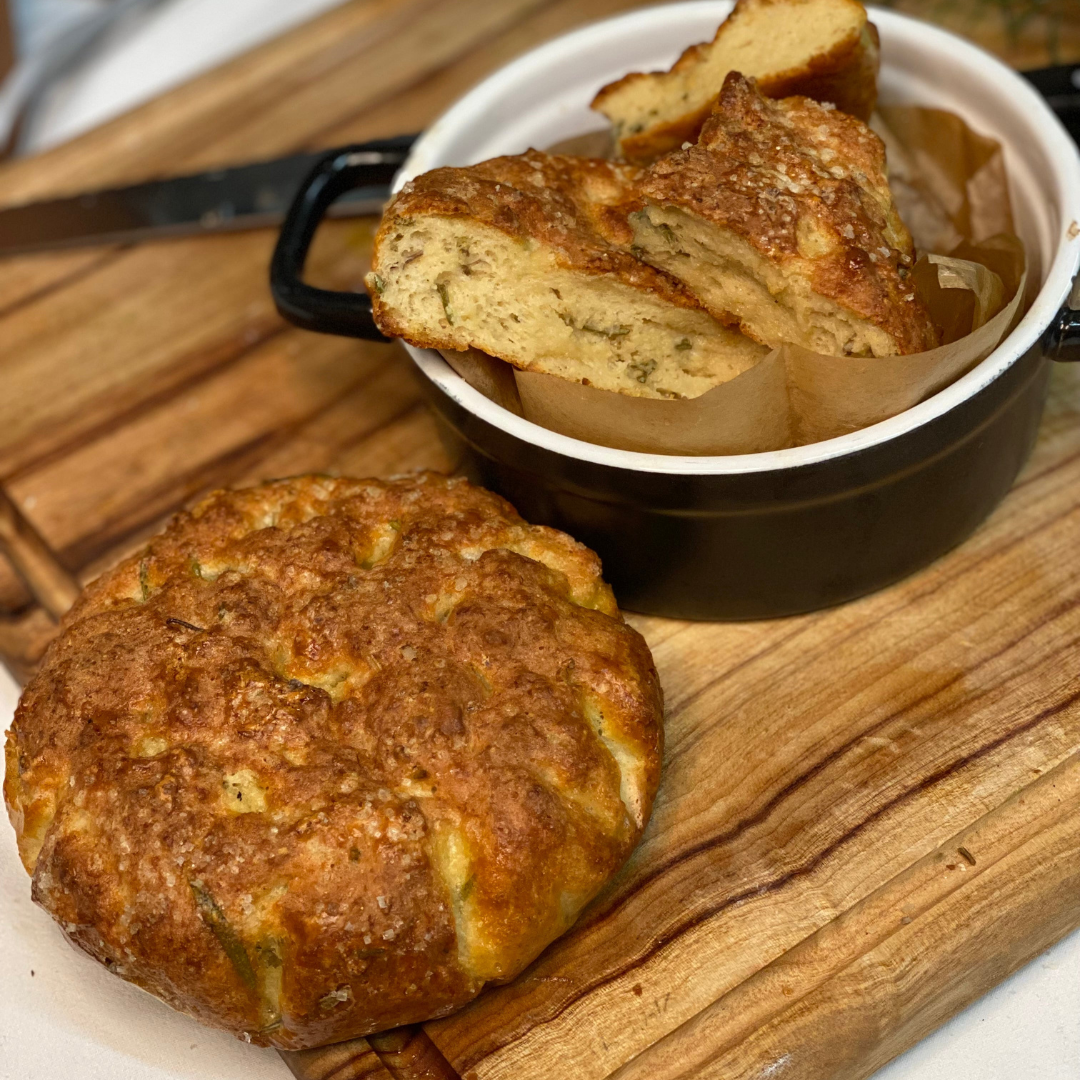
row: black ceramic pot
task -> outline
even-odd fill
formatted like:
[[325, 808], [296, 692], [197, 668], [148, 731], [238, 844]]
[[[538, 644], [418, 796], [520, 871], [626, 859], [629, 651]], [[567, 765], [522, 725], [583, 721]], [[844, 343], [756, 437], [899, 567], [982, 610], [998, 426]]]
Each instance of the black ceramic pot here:
[[[463, 382], [438, 354], [409, 347], [444, 440], [470, 478], [506, 496], [528, 520], [565, 530], [598, 552], [621, 605], [636, 611], [698, 619], [746, 619], [794, 614], [842, 602], [888, 584], [925, 565], [967, 537], [1006, 494], [1033, 445], [1044, 403], [1050, 358], [1080, 357], [1080, 290], [1073, 290], [1080, 254], [1080, 165], [1075, 145], [1036, 91], [995, 59], [948, 33], [893, 13], [873, 11], [883, 41], [882, 99], [934, 105], [952, 110], [1005, 146], [1017, 226], [1027, 247], [1039, 292], [1024, 318], [994, 353], [963, 378], [904, 414], [847, 436], [789, 450], [724, 458], [682, 458], [609, 449], [558, 435], [506, 411]], [[449, 111], [415, 146], [396, 183], [441, 164], [462, 164], [555, 141], [598, 126], [586, 107], [598, 86], [632, 69], [652, 70], [669, 62], [688, 41], [708, 38], [731, 5], [717, 0], [647, 9], [591, 26], [536, 50], [486, 80]], [[362, 182], [366, 148], [348, 148], [330, 155], [307, 183], [283, 231], [271, 274], [275, 296], [284, 315], [311, 330], [375, 337], [368, 297], [310, 289], [300, 281], [306, 250], [320, 218], [337, 194]]]
[[1049, 366], [1037, 347], [1000, 378], [951, 412], [904, 435], [853, 454], [796, 467], [733, 475], [663, 474], [627, 470], [568, 457], [517, 438], [475, 416], [429, 380], [423, 380], [444, 441], [470, 479], [507, 497], [527, 520], [560, 528], [597, 551], [622, 607], [640, 612], [695, 619], [748, 619], [800, 613], [845, 601], [890, 583], [923, 566], [967, 537], [1005, 495], [1034, 443], [1045, 398]]

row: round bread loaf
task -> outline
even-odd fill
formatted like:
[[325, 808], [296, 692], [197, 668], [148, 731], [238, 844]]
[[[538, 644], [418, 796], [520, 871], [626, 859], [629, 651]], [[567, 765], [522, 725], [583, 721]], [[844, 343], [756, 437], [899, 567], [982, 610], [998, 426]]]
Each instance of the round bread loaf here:
[[92, 583], [70, 613], [23, 697], [7, 740], [5, 796], [35, 897], [79, 948], [178, 1009], [257, 1044], [300, 1049], [446, 1014], [471, 1000], [486, 982], [511, 979], [560, 933], [628, 857], [649, 816], [661, 766], [662, 706], [657, 677], [645, 641], [622, 621], [594, 554], [562, 533], [526, 524], [506, 502], [463, 481], [427, 474], [387, 482], [309, 476], [214, 494], [173, 521], [146, 549]]

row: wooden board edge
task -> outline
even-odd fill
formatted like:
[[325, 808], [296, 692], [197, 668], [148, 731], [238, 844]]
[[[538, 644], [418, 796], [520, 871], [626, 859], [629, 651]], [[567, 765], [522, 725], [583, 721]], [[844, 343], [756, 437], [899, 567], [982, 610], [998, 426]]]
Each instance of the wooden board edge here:
[[278, 1051], [280, 1057], [297, 1080], [392, 1080], [390, 1075], [365, 1039], [359, 1038], [335, 1045], [299, 1051]]
[[[807, 1040], [822, 1071], [803, 1065], [790, 1070], [802, 1080], [862, 1080], [1080, 924], [1080, 861], [1064, 856], [1080, 846], [1080, 756], [1077, 752], [993, 809], [614, 1072], [607, 1080], [730, 1080], [744, 1075], [747, 1054], [756, 1056], [746, 1076], [754, 1076], [793, 1050], [773, 1054], [772, 1038], [788, 1038], [814, 1016], [814, 1038]], [[915, 948], [913, 934], [939, 933], [953, 919], [949, 950], [967, 957], [960, 986], [920, 986], [920, 1008], [905, 1012], [897, 991], [870, 978], [871, 989], [846, 997], [848, 1016], [833, 1015], [826, 1002], [835, 1002], [836, 988], [864, 980], [875, 965], [899, 963], [905, 948]], [[1020, 889], [1011, 906], [996, 916], [992, 898], [1011, 887]], [[1017, 860], [1030, 862], [1016, 884], [1010, 881]], [[1061, 908], [1051, 919], [1034, 917], [1056, 901]], [[993, 931], [995, 919], [1012, 927], [1011, 932]], [[957, 918], [957, 910], [971, 912], [971, 918]], [[864, 1029], [855, 1034], [856, 1016]]]
[[278, 1051], [280, 1055], [297, 1080], [461, 1080], [460, 1076], [446, 1060], [422, 1027], [413, 1025], [350, 1040], [346, 1042], [304, 1051]]

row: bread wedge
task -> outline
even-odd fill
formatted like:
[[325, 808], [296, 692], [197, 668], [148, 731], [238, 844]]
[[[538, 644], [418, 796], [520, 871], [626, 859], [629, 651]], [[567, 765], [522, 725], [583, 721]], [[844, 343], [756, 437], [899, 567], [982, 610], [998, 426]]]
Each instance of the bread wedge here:
[[647, 164], [667, 152], [696, 139], [730, 71], [735, 70], [757, 79], [760, 89], [771, 98], [798, 94], [836, 105], [839, 109], [866, 121], [875, 106], [879, 52], [877, 32], [859, 0], [739, 0], [711, 42], [689, 47], [669, 72], [631, 74], [599, 91], [591, 106], [611, 120], [621, 156], [630, 161]]
[[936, 332], [912, 285], [912, 240], [898, 215], [886, 180], [884, 147], [879, 138], [858, 120], [800, 96], [773, 102], [739, 73], [731, 73], [697, 144], [665, 156], [648, 169], [640, 183], [644, 206], [630, 215], [636, 253], [682, 280], [718, 320], [735, 323], [753, 340], [775, 347], [787, 341], [829, 355], [885, 356], [923, 351], [937, 344]]
[[627, 165], [531, 152], [466, 168], [440, 168], [411, 181], [389, 205], [376, 238], [372, 269], [367, 279], [376, 322], [383, 332], [422, 347], [444, 350], [478, 349], [523, 369], [551, 374], [588, 385], [641, 397], [666, 398], [695, 397], [754, 365], [767, 350], [711, 317], [682, 283], [632, 255], [626, 203], [635, 198], [640, 171]]

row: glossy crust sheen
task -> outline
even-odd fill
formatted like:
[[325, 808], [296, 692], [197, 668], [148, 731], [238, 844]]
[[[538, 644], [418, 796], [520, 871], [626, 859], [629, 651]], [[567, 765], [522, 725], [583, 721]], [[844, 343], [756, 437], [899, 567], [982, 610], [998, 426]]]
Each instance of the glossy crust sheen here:
[[[599, 90], [591, 106], [612, 120], [620, 155], [629, 161], [646, 165], [688, 141], [695, 141], [710, 114], [727, 72], [723, 71], [708, 95], [679, 111], [678, 100], [686, 96], [682, 80], [708, 65], [717, 51], [726, 52], [734, 32], [745, 28], [760, 44], [752, 53], [735, 47], [730, 54], [731, 69], [755, 76], [763, 93], [774, 98], [800, 95], [828, 103], [864, 121], [869, 119], [876, 102], [880, 49], [877, 27], [867, 21], [865, 8], [855, 0], [833, 0], [829, 7], [843, 10], [848, 22], [847, 31], [826, 49], [815, 46], [822, 5], [815, 0], [738, 0], [712, 41], [688, 47], [668, 72], [631, 73]], [[769, 21], [780, 16], [805, 43], [803, 56], [794, 66], [776, 67]], [[663, 120], [640, 116], [641, 102], [650, 98]], [[627, 99], [632, 94], [637, 108]]]
[[[880, 139], [858, 120], [803, 97], [768, 100], [751, 81], [734, 71], [727, 77], [719, 101], [697, 144], [664, 157], [648, 169], [640, 187], [647, 203], [678, 208], [711, 225], [732, 232], [789, 275], [806, 279], [811, 289], [884, 331], [903, 355], [935, 347], [937, 335], [909, 277], [914, 255], [912, 240], [895, 207], [886, 177], [884, 147]], [[743, 319], [742, 332], [756, 336]], [[713, 311], [717, 318], [731, 318], [729, 313]]]
[[372, 295], [376, 322], [386, 335], [401, 337], [420, 348], [450, 348], [444, 340], [417, 335], [417, 327], [401, 324], [392, 309], [380, 302], [380, 256], [386, 248], [386, 238], [400, 228], [400, 220], [427, 215], [463, 219], [496, 229], [523, 244], [537, 244], [553, 251], [558, 265], [588, 276], [611, 277], [639, 291], [649, 293], [672, 305], [695, 310], [701, 306], [684, 286], [668, 274], [639, 260], [628, 250], [633, 239], [625, 208], [636, 200], [641, 170], [634, 166], [595, 159], [553, 155], [529, 149], [525, 154], [496, 158], [466, 168], [443, 167], [428, 172], [407, 183], [387, 207], [375, 240], [372, 270], [366, 282]]
[[387, 482], [308, 477], [212, 495], [133, 557], [87, 588], [24, 694], [8, 739], [5, 796], [35, 896], [78, 947], [180, 1010], [257, 1043], [300, 1049], [446, 1013], [472, 999], [486, 980], [511, 978], [568, 924], [630, 853], [647, 819], [659, 775], [662, 698], [644, 640], [621, 621], [595, 555], [560, 532], [526, 525], [506, 502], [466, 483], [429, 474]]

